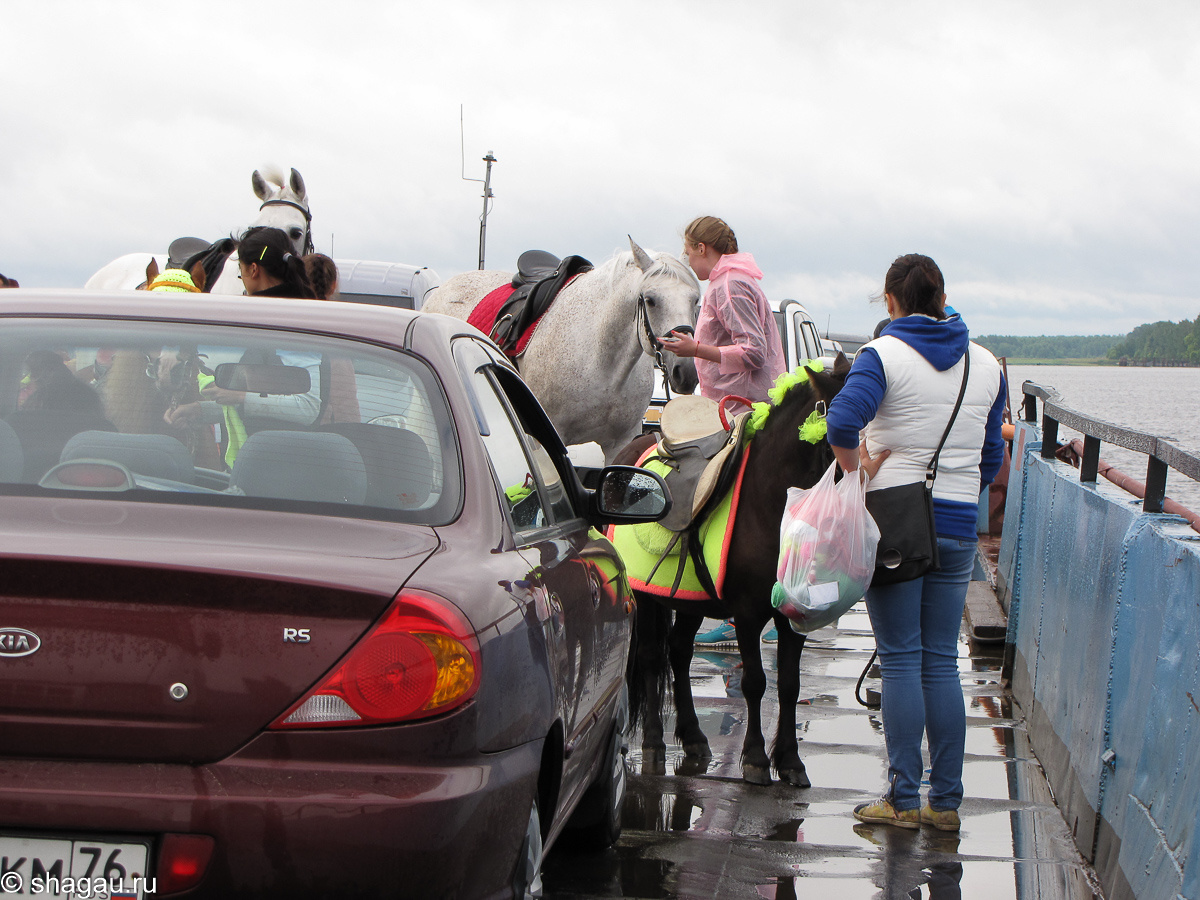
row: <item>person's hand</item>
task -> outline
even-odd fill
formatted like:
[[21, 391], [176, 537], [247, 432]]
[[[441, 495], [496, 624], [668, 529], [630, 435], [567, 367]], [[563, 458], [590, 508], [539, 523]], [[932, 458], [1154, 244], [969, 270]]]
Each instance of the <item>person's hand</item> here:
[[222, 405], [236, 405], [242, 403], [246, 396], [246, 392], [221, 388], [213, 384], [210, 384], [200, 391], [206, 399], [213, 400]]
[[859, 465], [861, 470], [866, 474], [869, 479], [874, 479], [883, 462], [890, 456], [890, 449], [882, 449], [879, 454], [875, 456], [871, 456], [867, 449], [865, 441], [859, 444]]
[[164, 422], [175, 427], [184, 428], [194, 423], [199, 417], [201, 413], [201, 405], [197, 400], [166, 410], [163, 416]]
[[698, 355], [698, 343], [692, 336], [685, 333], [672, 331], [660, 339], [664, 348], [679, 357], [694, 357]]

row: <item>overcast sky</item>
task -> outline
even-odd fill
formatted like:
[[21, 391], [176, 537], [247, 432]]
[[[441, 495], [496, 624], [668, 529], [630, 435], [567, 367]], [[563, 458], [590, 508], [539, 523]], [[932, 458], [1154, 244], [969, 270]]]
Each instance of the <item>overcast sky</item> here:
[[883, 310], [871, 302], [893, 257], [910, 251], [929, 254], [945, 272], [949, 297], [975, 334], [1123, 334], [1143, 322], [1200, 315], [1200, 3], [1180, 2], [741, 2], [399, 2], [69, 2], [2, 0], [0, 9], [0, 271], [29, 286], [81, 286], [93, 271], [125, 252], [163, 250], [175, 236], [220, 237], [243, 228], [258, 213], [249, 178], [257, 167], [297, 168], [308, 184], [317, 248], [341, 258], [387, 260], [431, 267], [443, 278], [477, 266], [482, 185], [461, 177], [483, 178], [485, 152], [496, 153], [487, 239], [488, 268], [511, 269], [520, 251], [534, 247], [602, 262], [624, 246], [627, 232], [646, 248], [679, 252], [683, 226], [698, 214], [721, 215], [760, 264], [769, 297], [798, 299], [834, 331], [869, 331]]

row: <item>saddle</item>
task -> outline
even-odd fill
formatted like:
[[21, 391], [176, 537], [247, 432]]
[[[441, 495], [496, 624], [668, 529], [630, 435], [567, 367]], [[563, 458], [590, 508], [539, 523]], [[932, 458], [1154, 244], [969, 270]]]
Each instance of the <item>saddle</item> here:
[[544, 314], [559, 291], [574, 277], [593, 268], [592, 264], [583, 257], [573, 255], [561, 259], [545, 251], [529, 250], [520, 255], [518, 262], [518, 270], [512, 281], [512, 292], [499, 309], [489, 334], [507, 356], [516, 356], [518, 344], [529, 328]]
[[722, 422], [719, 403], [708, 398], [684, 394], [669, 401], [664, 408], [660, 422], [661, 436], [657, 449], [656, 470], [664, 477], [673, 501], [671, 512], [659, 524], [674, 534], [650, 576], [669, 555], [678, 552], [679, 562], [672, 593], [677, 589], [689, 556], [705, 590], [715, 599], [718, 595], [702, 554], [699, 530], [705, 519], [731, 489], [740, 467], [744, 451], [743, 432], [748, 418], [746, 413], [736, 417], [728, 430]]

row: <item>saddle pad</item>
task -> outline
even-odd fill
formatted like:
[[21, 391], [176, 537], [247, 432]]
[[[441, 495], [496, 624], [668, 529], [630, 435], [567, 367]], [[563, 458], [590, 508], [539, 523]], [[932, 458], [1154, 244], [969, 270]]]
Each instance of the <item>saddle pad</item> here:
[[[468, 323], [490, 336], [496, 324], [496, 318], [500, 310], [516, 289], [511, 283], [500, 286], [488, 294], [477, 304], [467, 319]], [[514, 354], [506, 354], [513, 357], [520, 355], [524, 350], [540, 321], [540, 317], [530, 325], [517, 342]]]
[[[670, 596], [679, 563], [678, 553], [672, 553], [653, 571], [673, 534], [657, 523], [608, 526], [607, 535], [618, 551], [627, 568], [629, 580], [635, 589], [659, 596]], [[722, 599], [727, 560], [746, 463], [750, 455], [747, 446], [732, 488], [700, 527], [703, 557], [718, 594], [718, 599]], [[687, 600], [710, 599], [695, 572], [694, 564], [689, 557], [674, 597]], [[638, 464], [653, 470], [655, 449]]]

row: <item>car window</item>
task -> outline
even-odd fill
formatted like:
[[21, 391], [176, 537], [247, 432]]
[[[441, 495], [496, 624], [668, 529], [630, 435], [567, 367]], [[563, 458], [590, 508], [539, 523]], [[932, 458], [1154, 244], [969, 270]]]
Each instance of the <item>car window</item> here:
[[474, 371], [471, 380], [478, 406], [477, 415], [481, 416], [481, 433], [496, 476], [505, 497], [514, 528], [519, 532], [545, 527], [549, 522], [538, 479], [533, 475], [536, 467], [530, 460], [506, 409], [484, 367]]
[[261, 329], [136, 322], [67, 321], [42, 323], [6, 321], [0, 337], [0, 487], [15, 491], [86, 491], [98, 498], [286, 508], [340, 515], [399, 518], [433, 524], [452, 520], [461, 492], [453, 425], [438, 379], [426, 363], [414, 355], [349, 341]]

